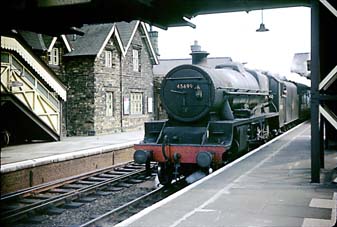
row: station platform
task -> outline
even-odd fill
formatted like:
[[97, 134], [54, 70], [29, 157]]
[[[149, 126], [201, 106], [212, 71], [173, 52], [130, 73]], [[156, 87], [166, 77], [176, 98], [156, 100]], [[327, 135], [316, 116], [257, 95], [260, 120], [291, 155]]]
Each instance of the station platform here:
[[36, 143], [5, 147], [1, 149], [1, 192], [2, 194], [48, 182], [62, 178], [72, 176], [97, 169], [108, 167], [115, 164], [126, 162], [132, 160], [133, 154], [133, 145], [141, 141], [145, 135], [143, 130], [132, 131], [99, 136], [88, 136], [70, 137], [62, 138], [61, 141], [54, 142]]
[[286, 227], [294, 227], [298, 226], [305, 227], [327, 227], [336, 226], [337, 185], [335, 181], [337, 170], [337, 151], [326, 151], [325, 158], [325, 168], [321, 172], [321, 183], [311, 183], [310, 137], [310, 123], [303, 123], [277, 138], [224, 167], [167, 198], [142, 211], [117, 225], [119, 227], [148, 227], [152, 226], [179, 227], [197, 227], [202, 226], [213, 227], [246, 227], [250, 226], [269, 227], [273, 226]]

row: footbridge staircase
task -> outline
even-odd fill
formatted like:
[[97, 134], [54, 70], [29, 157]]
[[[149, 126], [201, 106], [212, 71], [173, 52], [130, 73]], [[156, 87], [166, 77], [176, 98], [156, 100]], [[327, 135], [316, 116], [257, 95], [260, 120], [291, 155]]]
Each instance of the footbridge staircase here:
[[12, 144], [25, 143], [33, 141], [55, 141], [60, 140], [61, 128], [61, 102], [66, 100], [66, 91], [65, 87], [47, 65], [38, 58], [30, 49], [26, 47], [15, 38], [1, 36], [1, 133], [2, 145], [10, 143]]

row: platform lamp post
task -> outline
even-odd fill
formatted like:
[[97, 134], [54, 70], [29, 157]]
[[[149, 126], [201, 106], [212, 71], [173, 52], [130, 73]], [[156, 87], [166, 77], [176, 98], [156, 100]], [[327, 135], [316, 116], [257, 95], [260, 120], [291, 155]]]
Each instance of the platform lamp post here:
[[263, 22], [263, 9], [261, 9], [261, 23], [259, 27], [256, 31], [257, 32], [266, 32], [270, 30], [266, 28], [264, 23]]

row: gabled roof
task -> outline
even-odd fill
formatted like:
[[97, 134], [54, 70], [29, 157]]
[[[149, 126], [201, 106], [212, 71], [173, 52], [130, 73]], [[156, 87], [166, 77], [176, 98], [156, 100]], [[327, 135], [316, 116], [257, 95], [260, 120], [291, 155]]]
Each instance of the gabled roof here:
[[46, 47], [45, 41], [42, 34], [34, 33], [36, 32], [26, 31], [18, 31], [18, 32], [27, 43], [29, 45], [33, 48], [31, 49], [45, 51], [49, 48]]
[[146, 43], [150, 53], [155, 65], [159, 64], [159, 60], [157, 55], [154, 49], [148, 32], [146, 26], [144, 22], [140, 22], [140, 25], [146, 38]]
[[[130, 23], [124, 22], [112, 23], [98, 24], [84, 25], [81, 29], [84, 34], [83, 36], [77, 35], [62, 35], [60, 36], [69, 52], [63, 56], [98, 56], [103, 50], [112, 36], [116, 38], [118, 47], [124, 57], [126, 54], [138, 29], [140, 29], [142, 35], [145, 39], [147, 49], [154, 64], [158, 64], [158, 58], [153, 48], [145, 23], [138, 21], [131, 21]], [[21, 36], [25, 39], [27, 43], [35, 49], [45, 51], [50, 51], [53, 47], [58, 37], [52, 37], [47, 35], [43, 35], [32, 32], [20, 31]]]
[[76, 39], [71, 39], [72, 35], [67, 36], [70, 41], [70, 44], [73, 49], [73, 51], [64, 56], [95, 56], [99, 55], [107, 44], [112, 35], [115, 35], [118, 43], [119, 48], [121, 51], [123, 56], [125, 56], [129, 48], [136, 33], [138, 28], [140, 28], [144, 36], [146, 41], [146, 45], [149, 51], [154, 64], [158, 64], [158, 59], [152, 46], [145, 24], [139, 21], [131, 21], [130, 23], [124, 22], [113, 23], [103, 24], [99, 24], [85, 25], [80, 30], [84, 32], [84, 36], [76, 36]]
[[[192, 64], [192, 58], [184, 58], [182, 59], [161, 59], [159, 60], [159, 64], [154, 66], [153, 69], [154, 74], [157, 75], [163, 75], [167, 74], [170, 70], [177, 66], [184, 64]], [[211, 68], [215, 68], [215, 66], [226, 63], [226, 62], [230, 62], [233, 60], [229, 57], [208, 57], [207, 60], [207, 66]]]
[[139, 21], [131, 21], [130, 23], [126, 22], [117, 22], [116, 25], [120, 35], [124, 49], [127, 50], [128, 46], [129, 46], [136, 31], [137, 26], [138, 28]]
[[42, 37], [44, 41], [46, 47], [48, 50], [51, 45], [52, 45], [53, 41], [54, 41], [55, 44], [56, 38], [55, 40], [56, 36], [55, 38], [51, 36], [43, 34], [41, 34]]
[[[28, 45], [32, 47], [32, 49], [42, 51], [51, 51], [58, 37], [53, 37], [48, 35], [35, 33], [36, 32], [27, 31], [23, 31], [19, 30], [18, 33], [27, 43]], [[71, 49], [68, 41], [65, 36], [66, 35], [61, 35], [60, 37], [62, 40], [68, 51], [69, 53], [71, 50]]]
[[157, 55], [155, 52], [146, 27], [145, 23], [137, 20], [138, 21], [131, 21], [130, 23], [126, 22], [118, 22], [117, 21], [116, 26], [120, 34], [124, 49], [124, 57], [130, 47], [135, 34], [137, 30], [139, 27], [142, 31], [142, 35], [144, 35], [146, 39], [146, 44], [151, 56], [152, 61], [153, 60], [154, 64], [158, 64], [159, 63]]
[[117, 22], [116, 25], [118, 30], [121, 35], [122, 43], [123, 41], [124, 53], [126, 54], [131, 45], [133, 38], [135, 35], [138, 28], [140, 28], [142, 32], [142, 35], [144, 35], [146, 39], [146, 45], [153, 61], [155, 65], [159, 63], [157, 55], [153, 48], [152, 43], [150, 39], [149, 34], [146, 27], [144, 22], [136, 21], [131, 21], [130, 23], [124, 22]]
[[85, 25], [80, 29], [84, 32], [84, 36], [78, 36], [74, 39], [70, 39], [70, 43], [73, 49], [73, 51], [64, 56], [96, 56], [100, 54], [113, 34], [116, 37], [119, 45], [119, 47], [123, 54], [124, 49], [121, 42], [120, 37], [117, 31], [114, 23], [109, 23], [107, 24], [101, 24]]

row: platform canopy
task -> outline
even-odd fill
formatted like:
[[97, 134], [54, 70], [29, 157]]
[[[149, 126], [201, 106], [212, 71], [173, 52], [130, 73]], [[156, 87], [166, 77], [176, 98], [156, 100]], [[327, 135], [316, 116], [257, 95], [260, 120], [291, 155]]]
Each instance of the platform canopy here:
[[82, 34], [77, 28], [85, 24], [102, 23], [123, 21], [140, 20], [155, 26], [165, 29], [172, 26], [195, 26], [188, 20], [195, 16], [203, 14], [256, 10], [276, 8], [302, 6], [310, 6], [310, 0], [270, 0], [272, 1], [259, 0], [183, 0], [97, 0], [4, 0], [1, 5], [2, 11], [7, 13], [1, 13], [1, 21], [7, 21], [1, 25], [1, 30], [22, 29], [53, 35], [58, 34], [73, 33]]

